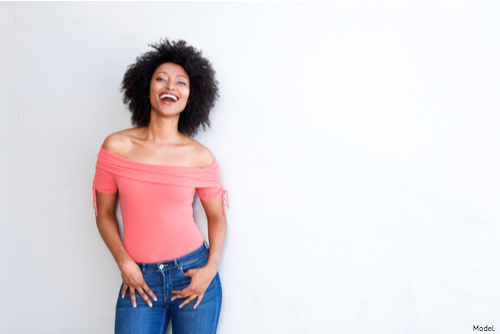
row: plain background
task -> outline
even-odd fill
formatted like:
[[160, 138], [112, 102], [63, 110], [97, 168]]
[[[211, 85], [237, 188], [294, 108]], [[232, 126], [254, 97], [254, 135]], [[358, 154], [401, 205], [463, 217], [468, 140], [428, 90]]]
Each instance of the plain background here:
[[[500, 4], [495, 2], [395, 3], [289, 2], [15, 3], [0, 2], [1, 218], [0, 253], [2, 257], [0, 317], [0, 333], [112, 333], [115, 304], [121, 277], [95, 226], [91, 187], [98, 148], [108, 134], [130, 126], [129, 113], [121, 102], [120, 83], [127, 66], [159, 38], [184, 39], [204, 52], [216, 70], [222, 96], [212, 114], [212, 127], [195, 138], [212, 149], [221, 167], [224, 186], [229, 190], [228, 235], [220, 267], [224, 297], [219, 333], [471, 333], [474, 325], [494, 325], [500, 330], [499, 204], [500, 196]], [[205, 233], [203, 213], [196, 203], [196, 218]]]

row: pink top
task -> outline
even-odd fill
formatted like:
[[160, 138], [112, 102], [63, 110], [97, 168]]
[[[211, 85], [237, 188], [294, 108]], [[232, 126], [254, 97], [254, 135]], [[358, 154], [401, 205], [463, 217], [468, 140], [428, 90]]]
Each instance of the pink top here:
[[95, 196], [95, 190], [107, 194], [119, 192], [120, 204], [123, 222], [123, 235], [125, 248], [134, 261], [150, 263], [170, 260], [192, 252], [201, 246], [203, 242], [203, 236], [194, 221], [192, 204], [195, 190], [202, 201], [211, 201], [223, 194], [224, 202], [227, 207], [227, 195], [222, 186], [219, 166], [215, 160], [211, 165], [202, 168], [166, 165], [157, 165], [138, 162], [117, 156], [101, 148], [97, 156], [96, 170], [93, 183], [94, 209], [98, 215]]

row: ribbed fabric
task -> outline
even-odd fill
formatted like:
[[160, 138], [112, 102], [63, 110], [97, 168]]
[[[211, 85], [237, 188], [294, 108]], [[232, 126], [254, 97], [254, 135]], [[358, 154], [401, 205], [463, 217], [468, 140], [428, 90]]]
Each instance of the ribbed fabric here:
[[215, 200], [218, 196], [223, 195], [223, 203], [227, 208], [227, 194], [221, 183], [220, 168], [215, 160], [211, 165], [202, 168], [192, 167], [147, 164], [126, 159], [113, 154], [101, 148], [97, 156], [97, 162], [93, 185], [94, 208], [97, 217], [98, 213], [95, 195], [95, 191], [109, 194], [119, 191], [120, 205], [123, 222], [123, 234], [125, 247], [134, 261], [147, 263], [164, 261], [180, 257], [197, 249], [203, 244], [203, 237], [194, 221], [192, 203], [196, 191], [202, 201], [208, 201]]

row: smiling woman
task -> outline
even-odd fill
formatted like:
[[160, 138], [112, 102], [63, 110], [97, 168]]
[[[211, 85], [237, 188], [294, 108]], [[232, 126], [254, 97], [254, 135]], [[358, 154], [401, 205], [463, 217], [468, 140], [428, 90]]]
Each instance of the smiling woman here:
[[150, 85], [150, 101], [153, 114], [161, 117], [161, 115], [173, 115], [180, 114], [185, 108], [188, 101], [190, 89], [189, 88], [189, 78], [184, 69], [180, 66], [169, 62], [161, 65], [157, 68], [152, 77]]
[[[190, 137], [201, 127], [209, 125], [208, 115], [217, 97], [217, 84], [211, 64], [196, 50], [183, 41], [173, 42], [165, 40], [152, 46], [155, 50], [142, 55], [128, 68], [123, 81], [124, 100], [132, 112], [132, 121], [136, 127], [111, 134], [105, 140], [98, 154], [93, 189], [97, 225], [102, 237], [115, 259], [121, 272], [123, 281], [116, 307], [115, 333], [165, 333], [170, 319], [174, 334], [189, 333], [216, 333], [221, 306], [221, 285], [217, 269], [226, 233], [226, 222], [224, 204], [225, 192], [222, 186], [219, 167], [210, 150]], [[194, 221], [192, 204], [195, 191], [199, 195], [207, 216], [210, 247], [204, 241], [203, 236]], [[119, 235], [115, 210], [118, 193], [123, 222], [123, 243]]]
[[146, 97], [150, 95], [150, 86], [153, 75], [160, 65], [168, 62], [179, 65], [188, 76], [189, 102], [179, 119], [179, 132], [191, 136], [196, 134], [199, 128], [209, 126], [209, 113], [218, 97], [218, 89], [214, 71], [209, 61], [203, 57], [201, 52], [188, 45], [183, 41], [172, 42], [164, 40], [150, 46], [155, 50], [147, 52], [137, 59], [135, 63], [130, 66], [125, 74], [122, 84], [122, 88], [124, 95], [124, 101], [132, 112], [132, 124], [139, 126], [148, 126], [151, 114], [150, 100]]

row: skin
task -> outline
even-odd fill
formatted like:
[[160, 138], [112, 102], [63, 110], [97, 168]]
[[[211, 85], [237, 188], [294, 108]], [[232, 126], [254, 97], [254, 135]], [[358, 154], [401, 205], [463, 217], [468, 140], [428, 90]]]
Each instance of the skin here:
[[[164, 63], [157, 68], [152, 77], [150, 84], [151, 120], [149, 126], [124, 130], [110, 135], [105, 140], [103, 144], [104, 149], [114, 154], [130, 160], [151, 164], [196, 167], [204, 167], [209, 165], [215, 160], [209, 149], [187, 136], [178, 131], [179, 117], [189, 100], [189, 77], [181, 66], [171, 63]], [[123, 282], [122, 299], [129, 288], [132, 304], [136, 308], [136, 292], [140, 295], [150, 307], [157, 298], [145, 282], [141, 270], [127, 252], [120, 238], [115, 210], [117, 194], [106, 194], [96, 191], [96, 201], [99, 214], [96, 220], [98, 229], [103, 239], [113, 256], [121, 272]], [[191, 278], [191, 284], [183, 290], [173, 292], [172, 300], [184, 299], [179, 308], [196, 299], [195, 310], [202, 300], [205, 292], [217, 272], [218, 265], [226, 234], [226, 220], [223, 208], [223, 201], [222, 196], [212, 201], [202, 201], [208, 223], [208, 234], [210, 246], [207, 264], [200, 268], [188, 270], [185, 274]], [[179, 97], [176, 102], [164, 101], [159, 97], [163, 93], [168, 93]]]

